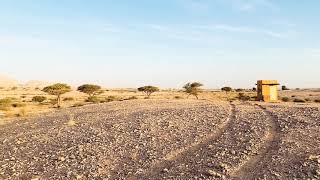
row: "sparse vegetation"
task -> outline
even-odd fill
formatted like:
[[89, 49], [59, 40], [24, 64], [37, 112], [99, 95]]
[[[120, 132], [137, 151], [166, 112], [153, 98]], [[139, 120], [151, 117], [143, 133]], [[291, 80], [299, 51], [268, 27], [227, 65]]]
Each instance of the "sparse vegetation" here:
[[235, 90], [237, 92], [241, 92], [245, 90], [240, 88]]
[[10, 98], [3, 98], [5, 99], [0, 99], [0, 110], [1, 110], [5, 111], [10, 109], [12, 103], [12, 99]]
[[58, 108], [60, 108], [61, 104], [61, 95], [65, 94], [66, 93], [71, 91], [71, 87], [66, 84], [57, 83], [59, 84], [55, 84], [50, 86], [45, 87], [42, 91], [48, 93], [48, 94], [57, 96], [56, 103]]
[[156, 92], [160, 91], [161, 90], [157, 87], [153, 86], [142, 86], [144, 87], [140, 87], [139, 86], [138, 91], [143, 92], [146, 94], [147, 98], [150, 98], [151, 95]]
[[122, 99], [116, 96], [109, 96], [105, 98], [105, 102], [107, 102], [118, 101]]
[[173, 98], [178, 99], [183, 99], [183, 97], [181, 96], [176, 96]]
[[284, 84], [281, 88], [283, 91], [288, 90], [289, 90], [291, 89], [287, 88]]
[[19, 102], [15, 102], [11, 104], [12, 107], [17, 108], [21, 107], [25, 107], [27, 105], [24, 103]]
[[314, 102], [319, 103], [320, 103], [320, 99], [315, 99]]
[[132, 96], [125, 99], [126, 100], [135, 100], [139, 98], [135, 96], [134, 96]]
[[41, 103], [47, 100], [47, 97], [43, 96], [34, 96], [32, 99], [33, 102], [36, 102]]
[[201, 87], [204, 85], [198, 82], [194, 82], [192, 83], [188, 83], [182, 88], [184, 88], [184, 92], [188, 94], [188, 99], [190, 95], [192, 95], [196, 97], [198, 99], [199, 99], [198, 96], [201, 91], [202, 93], [202, 91]]
[[89, 98], [88, 96], [87, 102], [96, 103], [100, 103], [101, 102], [101, 98], [100, 98], [96, 96], [90, 96]]
[[282, 97], [281, 101], [282, 100], [284, 102], [289, 102], [291, 99], [288, 97]]
[[230, 87], [225, 87], [221, 88], [221, 90], [227, 93], [227, 94], [232, 91], [232, 88]]
[[239, 100], [243, 101], [247, 101], [251, 100], [251, 97], [247, 95], [244, 94], [246, 93], [239, 93]]
[[100, 86], [96, 85], [89, 84], [85, 84], [81, 86], [79, 86], [77, 90], [81, 92], [85, 93], [89, 95], [89, 97], [96, 96], [103, 93], [105, 91], [102, 91]]
[[300, 103], [304, 103], [307, 102], [303, 99], [296, 98], [292, 101], [295, 102]]
[[306, 98], [304, 99], [306, 102], [310, 102], [312, 100], [310, 98]]
[[85, 105], [85, 103], [79, 102], [77, 103], [76, 103], [71, 107], [80, 107]]
[[67, 97], [62, 100], [64, 101], [72, 101], [76, 100], [72, 97]]

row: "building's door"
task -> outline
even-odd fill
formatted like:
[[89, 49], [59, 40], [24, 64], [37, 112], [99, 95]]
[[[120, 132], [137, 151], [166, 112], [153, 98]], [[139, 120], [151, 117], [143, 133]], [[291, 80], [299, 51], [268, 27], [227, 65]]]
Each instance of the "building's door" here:
[[278, 91], [277, 86], [270, 86], [270, 99], [271, 101], [275, 101], [278, 100]]

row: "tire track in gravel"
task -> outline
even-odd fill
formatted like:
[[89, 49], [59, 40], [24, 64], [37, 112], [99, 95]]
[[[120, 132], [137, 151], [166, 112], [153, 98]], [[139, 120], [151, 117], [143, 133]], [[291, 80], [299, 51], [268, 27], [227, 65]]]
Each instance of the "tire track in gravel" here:
[[229, 175], [233, 178], [238, 179], [245, 179], [243, 180], [251, 179], [255, 179], [257, 174], [260, 170], [259, 168], [263, 168], [267, 162], [268, 163], [272, 159], [272, 155], [279, 149], [280, 143], [280, 132], [279, 127], [277, 123], [277, 117], [274, 115], [264, 107], [260, 106], [262, 105], [255, 104], [254, 106], [258, 107], [260, 109], [266, 114], [268, 118], [267, 118], [269, 129], [264, 138], [265, 143], [262, 146], [260, 150], [257, 155], [251, 156], [245, 163], [235, 170]]
[[235, 106], [234, 104], [230, 104], [229, 116], [226, 121], [219, 125], [215, 131], [215, 132], [210, 134], [206, 137], [200, 141], [189, 146], [185, 148], [179, 149], [170, 153], [165, 157], [164, 156], [163, 160], [155, 164], [151, 167], [141, 174], [137, 175], [130, 175], [124, 179], [132, 180], [147, 179], [152, 179], [152, 177], [157, 177], [157, 175], [162, 173], [165, 169], [169, 169], [180, 162], [183, 161], [184, 158], [189, 156], [193, 156], [195, 152], [207, 146], [209, 142], [215, 140], [221, 136], [229, 126], [235, 118]]

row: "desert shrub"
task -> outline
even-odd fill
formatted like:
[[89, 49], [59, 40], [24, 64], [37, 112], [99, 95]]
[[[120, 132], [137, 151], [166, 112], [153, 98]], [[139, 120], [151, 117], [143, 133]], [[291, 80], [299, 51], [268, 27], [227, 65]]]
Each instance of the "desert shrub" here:
[[184, 87], [184, 92], [188, 94], [188, 99], [190, 95], [192, 95], [196, 97], [198, 100], [198, 96], [201, 91], [202, 93], [202, 91], [201, 87], [204, 85], [198, 82], [194, 82], [192, 83], [188, 83], [185, 85], [184, 85], [183, 89]]
[[13, 90], [13, 91], [18, 89], [18, 87], [12, 87], [11, 90]]
[[12, 103], [11, 106], [15, 108], [24, 107], [27, 105], [24, 103], [18, 102], [14, 102], [16, 103]]
[[95, 103], [100, 103], [101, 101], [101, 99], [99, 97], [95, 96], [91, 96], [89, 97], [88, 98], [86, 101], [88, 102]]
[[320, 103], [320, 99], [315, 99], [317, 100], [313, 100], [315, 101], [313, 102]]
[[293, 101], [294, 102], [303, 103], [307, 102], [303, 99], [295, 98]]
[[77, 90], [84, 93], [88, 94], [90, 97], [98, 95], [103, 93], [105, 91], [102, 91], [100, 86], [96, 85], [89, 84], [85, 84], [81, 86], [79, 86]]
[[160, 91], [161, 90], [157, 87], [153, 86], [142, 86], [144, 87], [139, 87], [137, 90], [141, 92], [143, 92], [147, 95], [148, 99], [153, 93]]
[[287, 88], [284, 84], [281, 88], [283, 91], [288, 90], [289, 90], [291, 89]]
[[139, 99], [135, 96], [132, 96], [125, 99], [126, 100], [134, 100]]
[[306, 103], [307, 102], [310, 102], [312, 100], [309, 98], [305, 98]]
[[116, 96], [109, 96], [105, 98], [105, 102], [107, 102], [118, 101], [122, 99]]
[[66, 84], [56, 83], [58, 84], [56, 84], [49, 86], [45, 87], [42, 91], [48, 93], [48, 94], [57, 96], [56, 103], [58, 107], [59, 108], [61, 104], [61, 95], [65, 94], [66, 93], [71, 91], [71, 87]]
[[176, 96], [173, 98], [178, 99], [182, 99], [184, 98], [180, 96]]
[[35, 90], [40, 90], [40, 88], [38, 87], [36, 87]]
[[244, 94], [246, 93], [239, 93], [239, 100], [246, 101], [252, 100], [251, 99], [251, 97], [247, 95]]
[[67, 97], [62, 100], [64, 101], [74, 101], [74, 98], [72, 97]]
[[41, 103], [45, 101], [46, 100], [48, 99], [44, 96], [34, 96], [32, 99], [33, 102], [36, 102]]
[[232, 88], [230, 87], [225, 87], [221, 88], [221, 90], [226, 92], [227, 93], [232, 91]]
[[23, 99], [27, 97], [26, 95], [22, 95], [19, 97]]
[[290, 96], [293, 98], [294, 98], [297, 96], [295, 95]]
[[11, 98], [3, 98], [5, 99], [0, 99], [0, 110], [9, 110], [10, 108], [12, 103], [13, 103]]
[[251, 97], [253, 100], [257, 100], [257, 96], [253, 96]]
[[84, 103], [78, 102], [80, 103], [76, 103], [72, 106], [75, 107], [80, 107], [85, 105], [85, 103]]
[[235, 90], [237, 92], [241, 92], [245, 90], [240, 88]]
[[288, 97], [282, 97], [282, 101], [285, 102], [289, 102], [290, 100], [290, 98]]
[[49, 102], [49, 104], [54, 105], [58, 104], [57, 103], [57, 99], [50, 99]]

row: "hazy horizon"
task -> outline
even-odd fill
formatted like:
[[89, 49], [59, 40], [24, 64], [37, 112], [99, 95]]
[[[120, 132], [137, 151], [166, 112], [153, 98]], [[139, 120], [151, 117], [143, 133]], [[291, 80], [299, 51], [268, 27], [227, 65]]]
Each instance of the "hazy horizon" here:
[[137, 2], [122, 0], [117, 2], [109, 0], [104, 1], [100, 0], [91, 1], [77, 0], [62, 1], [52, 0], [39, 1], [31, 0], [0, 1], [0, 73], [24, 82], [31, 80], [35, 80], [55, 82], [63, 82], [72, 84], [93, 83], [112, 88], [132, 88], [144, 85], [154, 85], [164, 88], [181, 88], [186, 82], [197, 81], [205, 84], [205, 88], [212, 89], [224, 86], [231, 86], [237, 88], [247, 88], [254, 87], [257, 80], [262, 79], [275, 79], [291, 88], [320, 88], [320, 40], [320, 26], [318, 22], [320, 2], [315, 0], [302, 3], [285, 0], [280, 2], [273, 0], [198, 0], [174, 0], [152, 1], [144, 0]]

